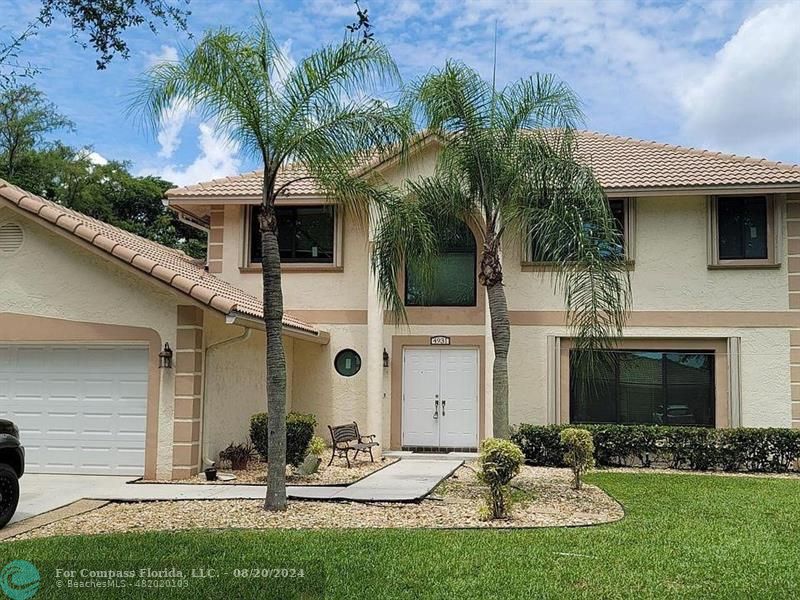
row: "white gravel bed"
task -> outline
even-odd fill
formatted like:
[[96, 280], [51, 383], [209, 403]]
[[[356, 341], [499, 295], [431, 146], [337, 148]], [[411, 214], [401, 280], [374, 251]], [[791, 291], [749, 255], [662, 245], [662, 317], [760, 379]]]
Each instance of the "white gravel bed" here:
[[589, 525], [616, 521], [624, 516], [623, 507], [596, 486], [586, 485], [582, 491], [571, 490], [571, 473], [565, 469], [525, 467], [513, 483], [515, 500], [510, 519], [486, 522], [479, 519], [479, 509], [483, 502], [484, 487], [478, 482], [469, 465], [459, 469], [435, 491], [431, 497], [418, 503], [408, 503], [290, 502], [287, 512], [271, 513], [264, 510], [260, 501], [242, 500], [170, 501], [110, 504], [97, 510], [65, 519], [22, 534], [14, 540], [63, 535], [78, 535], [158, 530], [250, 528], [259, 529], [396, 528], [506, 528]]
[[[343, 459], [335, 459], [331, 466], [327, 466], [328, 457], [322, 463], [318, 472], [308, 476], [303, 476], [296, 472], [291, 466], [287, 466], [287, 485], [346, 485], [354, 482], [368, 475], [377, 470], [396, 462], [396, 458], [388, 458], [378, 459], [374, 462], [360, 457], [356, 461], [352, 460], [349, 469]], [[181, 480], [140, 480], [136, 483], [154, 483], [218, 485], [266, 484], [267, 463], [259, 461], [252, 461], [245, 470], [233, 470], [220, 468], [219, 473], [230, 473], [236, 476], [233, 480], [221, 481], [207, 481], [203, 472], [193, 477]]]

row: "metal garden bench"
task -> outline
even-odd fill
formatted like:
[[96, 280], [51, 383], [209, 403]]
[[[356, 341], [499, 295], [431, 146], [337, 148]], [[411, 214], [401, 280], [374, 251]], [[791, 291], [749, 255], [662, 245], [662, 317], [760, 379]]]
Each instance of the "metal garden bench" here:
[[357, 423], [355, 421], [349, 424], [336, 426], [328, 426], [331, 435], [332, 443], [332, 455], [328, 465], [329, 467], [337, 455], [345, 458], [349, 469], [350, 465], [349, 453], [353, 450], [353, 461], [356, 458], [359, 452], [369, 453], [371, 461], [374, 462], [372, 449], [380, 445], [379, 443], [374, 441], [375, 435], [360, 435]]

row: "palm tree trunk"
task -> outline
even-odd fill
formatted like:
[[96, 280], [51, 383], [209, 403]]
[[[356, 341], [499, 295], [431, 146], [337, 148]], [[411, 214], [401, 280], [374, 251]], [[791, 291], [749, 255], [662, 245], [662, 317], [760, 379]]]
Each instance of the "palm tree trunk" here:
[[492, 335], [495, 357], [493, 367], [493, 435], [497, 438], [509, 438], [509, 410], [508, 355], [510, 343], [510, 326], [504, 286], [500, 283], [487, 287], [491, 324]]
[[508, 375], [508, 355], [511, 335], [507, 304], [503, 283], [502, 265], [500, 259], [500, 244], [494, 231], [487, 230], [481, 260], [480, 283], [486, 287], [489, 305], [492, 335], [495, 357], [493, 367], [493, 436], [497, 438], [509, 438], [509, 421], [508, 398], [509, 394]]
[[282, 336], [283, 299], [281, 282], [280, 259], [275, 212], [274, 207], [269, 203], [265, 203], [260, 214], [264, 318], [266, 334], [266, 377], [268, 424], [268, 466], [265, 508], [272, 511], [286, 510], [286, 483], [285, 478], [286, 456], [286, 364]]

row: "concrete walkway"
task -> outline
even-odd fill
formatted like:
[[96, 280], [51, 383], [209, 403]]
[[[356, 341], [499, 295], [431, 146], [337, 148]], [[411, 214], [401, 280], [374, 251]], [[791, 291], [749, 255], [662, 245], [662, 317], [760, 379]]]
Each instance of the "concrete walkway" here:
[[419, 500], [425, 497], [444, 479], [463, 464], [463, 460], [400, 460], [384, 468], [379, 470], [359, 481], [348, 486], [324, 487], [306, 487], [292, 486], [288, 492], [290, 497], [296, 499], [344, 500], [368, 502], [406, 502]]
[[[116, 501], [247, 499], [264, 499], [267, 486], [226, 484], [221, 485], [165, 484], [129, 484], [131, 477], [27, 474], [20, 480], [21, 494], [19, 506], [12, 522], [24, 520], [65, 506], [82, 499]], [[424, 498], [444, 479], [462, 464], [462, 460], [398, 460], [349, 486], [286, 486], [289, 499], [393, 502], [407, 502]]]

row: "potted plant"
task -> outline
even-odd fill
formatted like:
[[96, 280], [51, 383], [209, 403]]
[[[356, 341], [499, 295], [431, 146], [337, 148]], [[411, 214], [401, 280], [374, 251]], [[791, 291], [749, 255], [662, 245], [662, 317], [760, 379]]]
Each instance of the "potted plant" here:
[[255, 450], [252, 444], [247, 443], [243, 444], [235, 444], [232, 442], [229, 446], [220, 452], [219, 456], [220, 462], [226, 462], [230, 464], [232, 470], [242, 470], [246, 469], [251, 459], [255, 458]]

